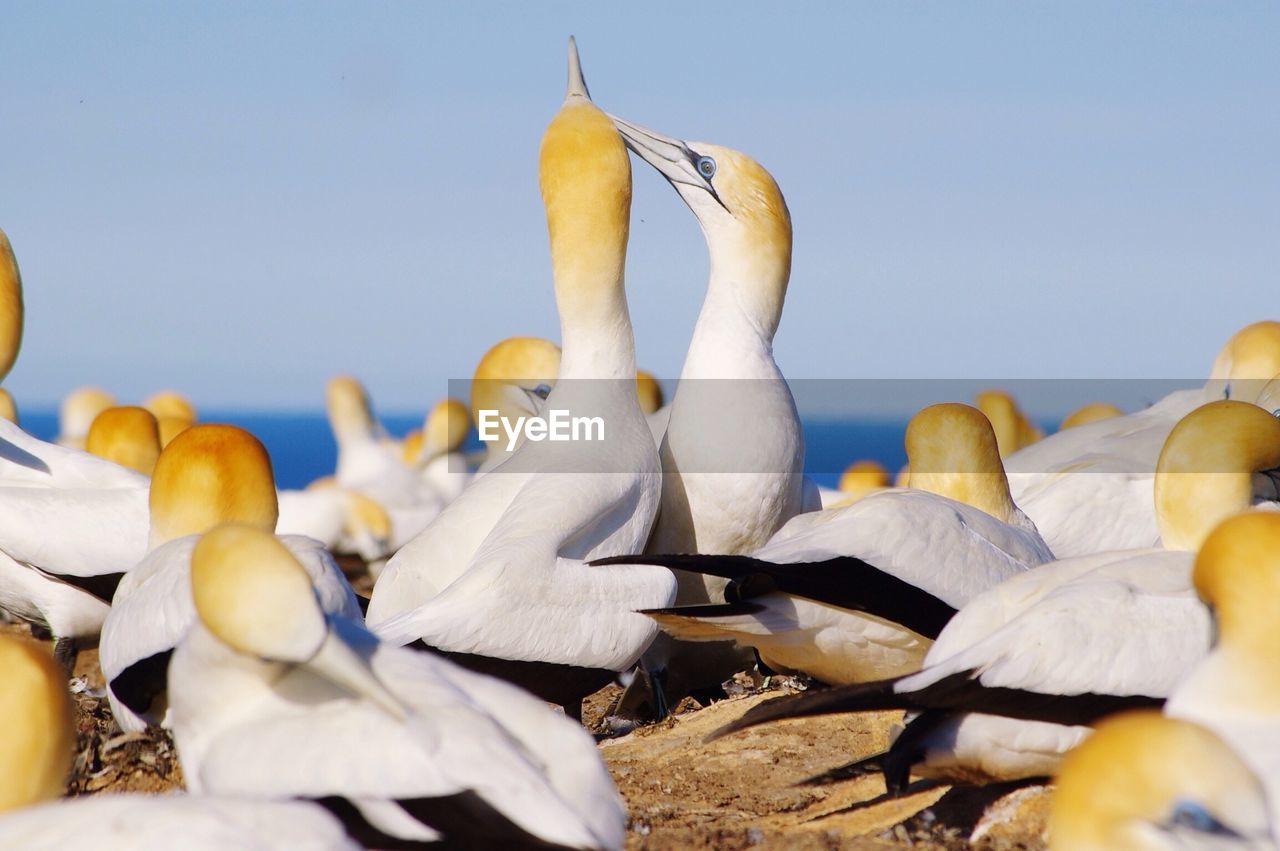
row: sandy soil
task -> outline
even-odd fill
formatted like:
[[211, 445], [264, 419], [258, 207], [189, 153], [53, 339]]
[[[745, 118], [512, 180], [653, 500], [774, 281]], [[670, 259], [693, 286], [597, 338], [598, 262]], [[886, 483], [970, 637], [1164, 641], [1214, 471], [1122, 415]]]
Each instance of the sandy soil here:
[[[751, 690], [703, 708], [689, 698], [663, 723], [641, 727], [625, 735], [609, 737], [597, 730], [600, 750], [631, 813], [627, 845], [628, 849], [880, 849], [910, 847], [918, 849], [1039, 849], [1042, 841], [1047, 795], [1039, 787], [1012, 792], [926, 786], [897, 800], [884, 800], [883, 781], [874, 775], [824, 786], [798, 785], [807, 778], [882, 749], [899, 713], [800, 719], [754, 728], [706, 744], [705, 736], [758, 703], [794, 689], [795, 682], [785, 679], [768, 690]], [[124, 735], [116, 728], [104, 697], [96, 650], [80, 654], [72, 686], [78, 711], [78, 743], [68, 794], [81, 795], [123, 791], [160, 792], [183, 788], [181, 772], [170, 737], [162, 731]], [[598, 729], [606, 708], [619, 691], [613, 685], [589, 699], [583, 715], [586, 726]], [[999, 814], [977, 829], [983, 837], [971, 845], [969, 839], [985, 811]], [[0, 631], [27, 636], [26, 627], [0, 624]]]

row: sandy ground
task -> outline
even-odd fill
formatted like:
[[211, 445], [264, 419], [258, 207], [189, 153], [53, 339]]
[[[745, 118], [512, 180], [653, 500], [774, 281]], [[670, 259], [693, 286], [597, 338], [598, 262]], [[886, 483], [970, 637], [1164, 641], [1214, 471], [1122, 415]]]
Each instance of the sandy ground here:
[[[918, 849], [1041, 849], [1047, 794], [1039, 787], [1019, 791], [925, 788], [895, 800], [883, 800], [884, 786], [878, 774], [824, 786], [798, 785], [807, 778], [884, 748], [898, 713], [801, 719], [754, 728], [706, 744], [705, 736], [758, 703], [792, 690], [795, 683], [785, 679], [768, 690], [751, 690], [703, 708], [687, 698], [670, 719], [615, 737], [598, 736], [600, 750], [631, 813], [627, 849], [879, 849], [912, 847]], [[170, 738], [162, 731], [124, 735], [115, 726], [102, 687], [95, 650], [81, 652], [72, 684], [77, 706], [78, 744], [68, 794], [81, 795], [123, 791], [160, 792], [182, 788], [182, 776]], [[588, 700], [583, 717], [588, 727], [598, 728], [606, 707], [619, 691], [613, 685]], [[968, 839], [985, 811], [1001, 814], [979, 829], [983, 837], [971, 845]], [[6, 624], [0, 631], [27, 636], [26, 627]]]

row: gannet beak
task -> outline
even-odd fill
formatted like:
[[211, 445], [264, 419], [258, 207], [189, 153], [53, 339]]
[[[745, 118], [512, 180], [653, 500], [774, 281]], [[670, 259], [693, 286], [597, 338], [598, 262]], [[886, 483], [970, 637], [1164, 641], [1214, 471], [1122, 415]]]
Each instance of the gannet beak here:
[[699, 163], [704, 157], [689, 147], [685, 141], [639, 126], [612, 114], [608, 114], [629, 149], [661, 173], [685, 199], [688, 204], [692, 202], [684, 195], [685, 187], [696, 188], [706, 192], [727, 212], [731, 212], [720, 197], [710, 179], [699, 172]]
[[366, 658], [342, 637], [339, 631], [341, 626], [330, 620], [328, 633], [319, 650], [303, 666], [346, 691], [369, 700], [397, 719], [403, 721], [410, 715], [407, 707], [387, 689], [375, 675]]
[[578, 51], [575, 38], [570, 36], [568, 42], [568, 78], [566, 92], [566, 100], [576, 96], [590, 100], [591, 97], [583, 75]]

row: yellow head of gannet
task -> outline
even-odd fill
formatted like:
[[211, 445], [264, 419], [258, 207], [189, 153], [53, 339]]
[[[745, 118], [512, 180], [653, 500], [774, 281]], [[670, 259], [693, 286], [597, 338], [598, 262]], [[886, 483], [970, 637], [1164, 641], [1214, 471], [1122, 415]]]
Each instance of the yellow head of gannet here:
[[637, 391], [641, 409], [646, 415], [654, 413], [661, 409], [664, 403], [664, 395], [660, 384], [652, 374], [644, 370], [638, 369], [636, 377], [637, 383]]
[[778, 185], [764, 167], [744, 153], [714, 144], [673, 138], [612, 116], [628, 147], [660, 172], [673, 186], [696, 216], [706, 236], [712, 270], [731, 271], [736, 297], [752, 317], [760, 317], [767, 326], [760, 330], [771, 339], [780, 319], [790, 273], [792, 254], [792, 226], [788, 208]]
[[422, 434], [422, 454], [429, 458], [457, 451], [470, 431], [472, 423], [469, 409], [461, 402], [452, 398], [447, 398], [434, 405], [425, 419]]
[[0, 416], [9, 421], [18, 424], [19, 422], [19, 417], [16, 403], [11, 394], [3, 388], [0, 388]]
[[[582, 74], [575, 41], [570, 37], [568, 82], [564, 103], [543, 133], [539, 157], [539, 184], [546, 212], [556, 300], [561, 323], [561, 339], [568, 348], [578, 339], [591, 340], [607, 339], [632, 340], [623, 282], [632, 190], [630, 164], [624, 145], [608, 116], [592, 103]], [[634, 347], [627, 346], [631, 351], [625, 374], [617, 378], [634, 376]], [[583, 351], [579, 357], [595, 357], [595, 352]], [[615, 364], [597, 364], [607, 372]]]
[[99, 388], [91, 386], [85, 386], [73, 390], [62, 400], [59, 412], [59, 441], [67, 445], [83, 448], [84, 440], [93, 421], [102, 411], [117, 404], [115, 398], [109, 393]]
[[347, 502], [344, 524], [344, 532], [349, 536], [356, 539], [372, 538], [384, 547], [392, 536], [392, 522], [385, 508], [377, 501], [366, 495], [354, 490], [346, 490], [345, 494]]
[[192, 425], [193, 421], [182, 417], [168, 416], [159, 416], [157, 422], [161, 447], [167, 446], [176, 437]]
[[196, 424], [180, 434], [161, 453], [152, 476], [149, 498], [152, 548], [171, 540], [204, 532], [222, 523], [234, 522], [253, 526], [269, 533], [274, 532], [278, 514], [277, 496], [269, 456], [260, 442], [249, 433], [235, 426], [219, 424]]
[[1040, 439], [1044, 435], [1037, 426], [1031, 422], [1020, 409], [1011, 395], [1001, 390], [990, 389], [978, 392], [975, 396], [975, 406], [988, 418], [995, 433], [1000, 452], [1001, 458], [1005, 458], [1019, 449]]
[[957, 403], [943, 403], [924, 408], [910, 419], [906, 429], [905, 444], [910, 471], [909, 482], [911, 487], [932, 492], [975, 507], [1008, 523], [1015, 509], [999, 452], [996, 436], [988, 419], [976, 408]]
[[359, 436], [372, 434], [375, 426], [370, 399], [365, 388], [359, 380], [351, 376], [341, 375], [329, 379], [326, 388], [326, 408], [331, 427], [340, 439], [345, 435]]
[[1196, 552], [1210, 531], [1221, 521], [1248, 508], [1252, 501], [1254, 473], [1280, 468], [1280, 420], [1253, 404], [1225, 400], [1205, 405], [1186, 415], [1169, 433], [1157, 463], [1154, 490], [1157, 519], [1165, 548]]
[[17, 358], [23, 333], [24, 311], [21, 277], [11, 245], [5, 233], [0, 229], [0, 380], [4, 379], [11, 370]]
[[149, 396], [143, 403], [143, 407], [150, 411], [158, 419], [162, 417], [172, 417], [184, 419], [189, 423], [195, 422], [197, 418], [195, 408], [188, 398], [174, 390], [163, 390]]
[[1252, 705], [1247, 708], [1280, 714], [1280, 671], [1274, 663], [1276, 649], [1280, 646], [1280, 623], [1275, 616], [1276, 599], [1280, 599], [1280, 512], [1254, 511], [1237, 515], [1218, 525], [1207, 537], [1196, 558], [1193, 580], [1199, 595], [1213, 609], [1218, 629], [1218, 648], [1228, 653], [1244, 652], [1248, 658], [1266, 660], [1261, 664], [1253, 664], [1236, 679], [1237, 697], [1247, 691]]
[[538, 337], [513, 337], [502, 340], [487, 351], [475, 368], [470, 387], [471, 414], [474, 420], [479, 421], [481, 411], [488, 410], [498, 411], [500, 416], [511, 418], [522, 414], [509, 409], [506, 392], [509, 388], [518, 388], [526, 393], [535, 392], [545, 393], [554, 384], [559, 370], [561, 351], [555, 343]]
[[1179, 824], [1204, 828], [1216, 823], [1255, 838], [1267, 834], [1265, 794], [1257, 778], [1222, 740], [1206, 729], [1188, 721], [1165, 717], [1152, 710], [1116, 715], [1100, 723], [1092, 735], [1062, 760], [1048, 818], [1049, 848], [1059, 851], [1145, 851], [1154, 847], [1155, 824], [1167, 827]]
[[0, 635], [0, 732], [0, 813], [61, 796], [73, 755], [74, 713], [64, 675], [41, 646], [9, 635]]
[[148, 476], [152, 474], [161, 451], [161, 443], [156, 418], [145, 408], [131, 406], [110, 407], [100, 413], [94, 420], [86, 437], [85, 450], [93, 454], [134, 470]]
[[1095, 402], [1082, 406], [1066, 416], [1058, 427], [1060, 431], [1098, 421], [1123, 416], [1124, 412], [1114, 404], [1103, 402]]
[[1227, 398], [1255, 403], [1264, 384], [1274, 377], [1280, 376], [1280, 321], [1261, 321], [1246, 326], [1235, 333], [1222, 348], [1215, 360], [1205, 390], [1207, 399]]

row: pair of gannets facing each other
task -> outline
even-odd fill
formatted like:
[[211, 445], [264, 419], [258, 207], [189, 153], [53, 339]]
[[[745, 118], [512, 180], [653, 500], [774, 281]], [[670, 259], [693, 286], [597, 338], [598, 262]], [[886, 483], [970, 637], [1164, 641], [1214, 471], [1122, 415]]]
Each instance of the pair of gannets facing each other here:
[[780, 670], [801, 671], [827, 683], [844, 685], [917, 671], [930, 645], [957, 609], [987, 588], [1054, 558], [1031, 524], [1010, 500], [992, 427], [981, 411], [951, 402], [923, 409], [907, 424], [906, 447], [912, 470], [912, 488], [875, 492], [845, 508], [803, 514], [793, 519], [752, 556], [684, 555], [619, 557], [608, 562], [652, 563], [704, 572], [730, 581], [727, 603], [646, 611], [669, 633], [688, 640], [719, 641], [730, 639], [755, 648], [766, 664]]
[[[906, 708], [915, 714], [887, 752], [830, 773], [834, 779], [874, 766], [882, 769], [891, 792], [904, 789], [910, 772], [926, 777], [975, 783], [1050, 775], [1062, 754], [1085, 738], [1096, 720], [1121, 708], [1159, 706], [1210, 647], [1210, 619], [1189, 581], [1194, 553], [1220, 522], [1251, 507], [1253, 473], [1280, 467], [1280, 421], [1252, 404], [1225, 401], [1203, 406], [1185, 417], [1170, 434], [1157, 470], [1156, 501], [1165, 550], [1118, 551], [1060, 560], [1007, 581], [974, 598], [943, 629], [917, 674], [772, 701], [748, 712], [725, 732], [787, 716]], [[1206, 548], [1200, 561], [1224, 561], [1223, 550]]]
[[1047, 825], [1048, 847], [1053, 851], [1154, 851], [1158, 849], [1212, 849], [1244, 851], [1275, 851], [1277, 834], [1268, 816], [1267, 798], [1260, 780], [1225, 742], [1206, 728], [1187, 721], [1165, 717], [1153, 711], [1126, 712], [1101, 722], [1092, 736], [1065, 757], [1056, 776]]
[[366, 618], [379, 635], [399, 645], [420, 641], [471, 667], [512, 679], [577, 716], [583, 698], [635, 664], [658, 630], [655, 623], [632, 610], [671, 604], [675, 581], [666, 569], [640, 566], [604, 569], [588, 566], [586, 560], [640, 549], [649, 536], [659, 501], [660, 477], [656, 446], [638, 403], [633, 338], [622, 280], [629, 225], [631, 178], [626, 149], [608, 117], [590, 102], [571, 40], [569, 84], [564, 104], [545, 132], [540, 153], [540, 185], [547, 214], [555, 295], [561, 323], [562, 355], [558, 378], [546, 401], [547, 408], [605, 420], [608, 428], [600, 440], [525, 442], [500, 468], [478, 479], [418, 537], [393, 556], [375, 585]]
[[382, 642], [354, 618], [324, 610], [304, 569], [279, 539], [252, 527], [227, 525], [201, 537], [191, 557], [191, 592], [198, 621], [174, 653], [170, 672], [172, 728], [185, 779], [192, 793], [314, 799], [342, 818], [351, 834], [372, 848], [442, 840], [464, 847], [529, 847], [616, 848], [621, 846], [626, 815], [592, 739], [583, 729], [514, 686], [463, 669], [439, 657]]
[[[255, 437], [234, 426], [204, 423], [184, 431], [162, 452], [150, 486], [148, 551], [120, 582], [102, 628], [99, 659], [113, 713], [124, 731], [132, 731], [163, 722], [166, 704], [167, 668], [172, 651], [194, 622], [189, 579], [191, 554], [199, 535], [222, 523], [241, 522], [272, 534], [276, 527], [278, 506], [269, 457]], [[304, 537], [286, 536], [280, 539], [304, 567], [313, 580], [325, 611], [359, 618], [359, 608], [355, 595], [337, 565], [319, 542]]]
[[1226, 398], [1250, 403], [1257, 402], [1267, 382], [1280, 374], [1280, 322], [1266, 321], [1246, 326], [1231, 337], [1216, 358], [1208, 380], [1202, 389], [1175, 391], [1148, 408], [1125, 416], [1108, 418], [1061, 431], [1011, 455], [1005, 460], [1014, 500], [1037, 525], [1049, 546], [1061, 558], [1103, 551], [1152, 546], [1158, 533], [1152, 511], [1151, 476], [1168, 433], [1181, 418], [1202, 404]]
[[205, 797], [110, 794], [60, 801], [75, 748], [75, 714], [63, 674], [38, 645], [5, 635], [0, 638], [0, 772], [0, 847], [39, 851], [56, 851], [89, 841], [103, 851], [145, 851], [175, 848], [175, 842], [185, 849], [238, 849], [305, 848], [314, 851], [353, 851], [361, 847], [346, 836], [340, 822], [319, 806], [311, 803]]

